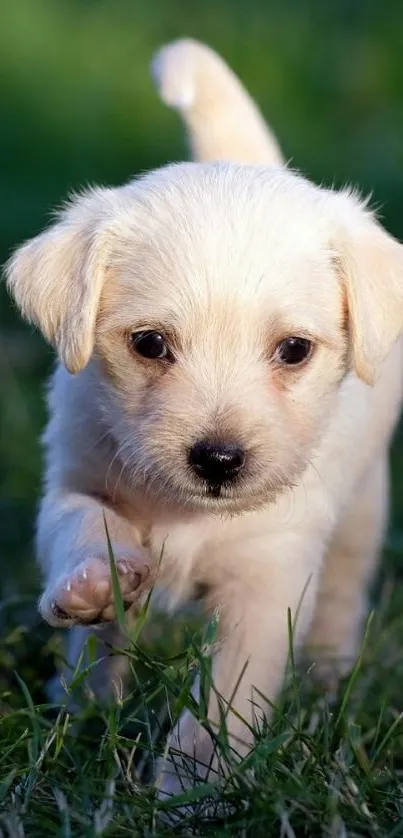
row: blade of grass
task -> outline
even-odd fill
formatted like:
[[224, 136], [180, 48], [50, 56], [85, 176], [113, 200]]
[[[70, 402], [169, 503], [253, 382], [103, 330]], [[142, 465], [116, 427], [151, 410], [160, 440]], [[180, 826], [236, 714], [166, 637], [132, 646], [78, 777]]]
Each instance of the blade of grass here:
[[31, 741], [31, 750], [32, 756], [34, 763], [39, 758], [41, 733], [35, 706], [28, 688], [24, 680], [19, 676], [17, 672], [14, 672], [15, 677], [20, 687], [25, 699], [29, 713], [29, 715], [31, 722], [33, 735]]
[[339, 728], [342, 721], [352, 693], [355, 684], [362, 666], [363, 658], [368, 641], [371, 627], [374, 615], [372, 611], [368, 618], [359, 655], [351, 674], [345, 691], [343, 697], [339, 712], [336, 719], [334, 727], [335, 732]]
[[125, 636], [129, 636], [127, 621], [122, 594], [121, 592], [114, 554], [105, 513], [104, 511], [103, 516], [108, 548], [113, 594], [117, 621], [121, 629]]
[[370, 764], [372, 768], [377, 760], [385, 749], [387, 744], [391, 739], [394, 733], [401, 723], [403, 719], [403, 712], [401, 712], [394, 721], [380, 743], [376, 750], [374, 755], [371, 759]]

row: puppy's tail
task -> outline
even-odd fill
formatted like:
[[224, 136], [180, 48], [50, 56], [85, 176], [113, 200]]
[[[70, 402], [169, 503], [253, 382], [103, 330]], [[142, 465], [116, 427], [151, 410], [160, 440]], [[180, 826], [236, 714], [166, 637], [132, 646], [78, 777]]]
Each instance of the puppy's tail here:
[[207, 46], [191, 39], [181, 39], [165, 46], [154, 55], [151, 66], [153, 78], [161, 98], [167, 105], [179, 111], [186, 126], [193, 159], [198, 161], [227, 160], [244, 163], [266, 164], [273, 166], [282, 166], [284, 161], [277, 141], [265, 122], [256, 105], [236, 76], [219, 55]]

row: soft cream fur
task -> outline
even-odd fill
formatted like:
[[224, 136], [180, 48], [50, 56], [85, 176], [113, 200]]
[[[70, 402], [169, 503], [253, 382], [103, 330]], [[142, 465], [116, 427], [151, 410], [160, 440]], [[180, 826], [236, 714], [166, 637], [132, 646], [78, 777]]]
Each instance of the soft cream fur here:
[[[267, 709], [262, 695], [273, 701], [282, 680], [288, 650], [287, 609], [296, 617], [295, 641], [299, 647], [312, 626], [311, 641], [334, 655], [340, 664], [350, 664], [357, 652], [366, 606], [367, 584], [379, 552], [387, 513], [388, 445], [399, 414], [401, 398], [403, 306], [403, 247], [388, 235], [356, 196], [322, 189], [282, 167], [197, 162], [164, 168], [117, 189], [94, 189], [71, 201], [52, 228], [18, 250], [8, 266], [8, 284], [19, 306], [55, 346], [61, 359], [50, 388], [51, 419], [45, 437], [47, 453], [45, 492], [38, 523], [38, 554], [46, 582], [40, 605], [43, 617], [56, 626], [114, 617], [103, 516], [107, 518], [126, 600], [133, 601], [154, 577], [173, 607], [189, 598], [200, 585], [206, 588], [206, 612], [219, 608], [221, 642], [214, 660], [217, 690], [229, 701], [244, 665], [249, 662], [232, 703], [247, 722]], [[279, 163], [279, 155], [254, 106], [223, 62], [205, 47], [183, 41], [164, 50], [155, 64], [164, 98], [181, 107], [197, 157], [226, 157]], [[239, 481], [212, 497], [187, 465], [187, 449], [204, 437], [235, 440], [246, 449], [247, 463]], [[167, 334], [177, 360], [173, 365], [140, 359], [129, 349], [128, 334], [140, 328], [155, 328]], [[278, 342], [291, 335], [310, 337], [316, 346], [312, 358], [300, 368], [286, 368], [274, 360]], [[212, 746], [190, 715], [184, 716], [172, 740], [208, 763]], [[250, 744], [249, 730], [236, 714], [227, 716], [234, 745], [242, 754]], [[163, 794], [180, 787], [166, 765], [161, 780]], [[218, 708], [213, 700], [210, 717], [217, 718]]]
[[255, 163], [282, 166], [283, 159], [277, 140], [268, 128], [255, 104], [234, 74], [219, 56], [207, 46], [190, 39], [183, 39], [163, 47], [154, 57], [152, 64], [152, 73], [163, 102], [180, 112], [185, 123], [192, 155], [195, 160], [214, 161], [221, 159], [244, 163]]

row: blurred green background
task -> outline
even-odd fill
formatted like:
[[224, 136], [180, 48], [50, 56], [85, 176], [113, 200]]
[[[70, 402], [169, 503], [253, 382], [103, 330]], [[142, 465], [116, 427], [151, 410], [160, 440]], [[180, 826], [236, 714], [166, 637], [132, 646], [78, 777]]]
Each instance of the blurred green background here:
[[[308, 176], [326, 184], [352, 182], [371, 194], [390, 230], [403, 239], [403, 2], [368, 0], [310, 0], [205, 0], [201, 3], [178, 0], [2, 0], [0, 15], [0, 259], [4, 262], [14, 245], [39, 231], [48, 220], [52, 209], [71, 191], [89, 183], [118, 184], [140, 171], [187, 155], [179, 120], [156, 99], [147, 68], [153, 51], [166, 41], [186, 34], [205, 41], [218, 50], [242, 78], [277, 133], [287, 157]], [[40, 488], [40, 448], [37, 441], [44, 421], [44, 380], [52, 364], [52, 353], [35, 333], [20, 322], [2, 287], [0, 291], [0, 560], [2, 596], [34, 590], [38, 574], [31, 560], [32, 519]], [[394, 445], [394, 533], [389, 544], [396, 573], [403, 550], [398, 525], [403, 519], [402, 444]]]

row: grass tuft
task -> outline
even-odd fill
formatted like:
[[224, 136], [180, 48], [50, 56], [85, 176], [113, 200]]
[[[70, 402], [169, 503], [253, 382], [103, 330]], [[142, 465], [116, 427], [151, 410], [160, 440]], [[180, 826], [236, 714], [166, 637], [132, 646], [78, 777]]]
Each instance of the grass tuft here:
[[[102, 707], [89, 694], [76, 714], [46, 701], [43, 685], [49, 669], [49, 653], [55, 666], [60, 657], [59, 645], [42, 644], [36, 659], [36, 669], [43, 672], [44, 680], [41, 684], [31, 678], [27, 636], [11, 625], [0, 644], [2, 690], [0, 696], [0, 836], [64, 837], [68, 838], [173, 835], [228, 836], [308, 836], [403, 836], [403, 715], [400, 709], [399, 673], [403, 678], [403, 664], [398, 653], [402, 639], [402, 620], [387, 620], [394, 607], [393, 594], [382, 625], [373, 617], [369, 620], [361, 653], [353, 671], [331, 702], [312, 679], [312, 673], [293, 664], [286, 686], [270, 722], [255, 723], [255, 748], [243, 762], [236, 764], [230, 751], [226, 731], [227, 706], [222, 705], [221, 725], [213, 732], [207, 718], [208, 699], [212, 689], [211, 654], [215, 648], [218, 614], [203, 632], [180, 623], [166, 645], [166, 624], [161, 616], [159, 633], [145, 621], [143, 631], [123, 649], [111, 649], [111, 654], [126, 654], [131, 672], [128, 695], [115, 697], [108, 706]], [[163, 803], [156, 799], [154, 775], [156, 757], [164, 752], [167, 732], [185, 707], [213, 734], [217, 755], [229, 772], [224, 784], [218, 785], [211, 770], [208, 780]], [[74, 674], [71, 694], [75, 695], [97, 663], [89, 651], [90, 664]], [[191, 693], [196, 669], [200, 672], [199, 690]], [[16, 603], [8, 611], [12, 624], [13, 613]], [[190, 760], [189, 771], [195, 773]]]

